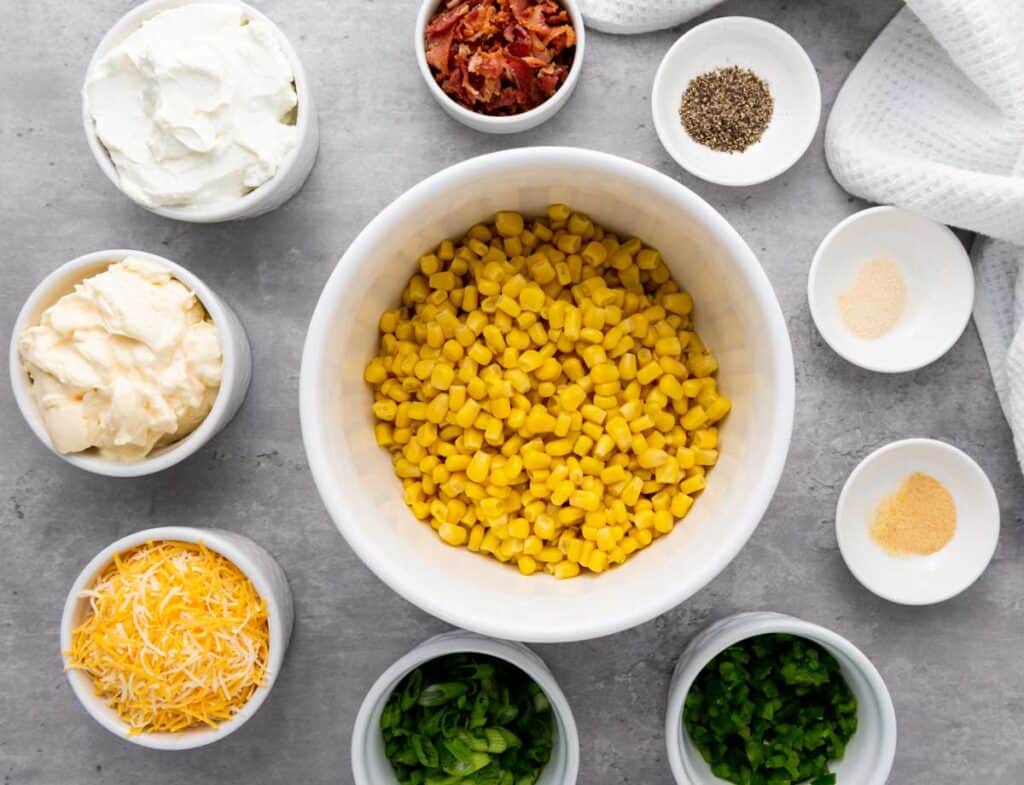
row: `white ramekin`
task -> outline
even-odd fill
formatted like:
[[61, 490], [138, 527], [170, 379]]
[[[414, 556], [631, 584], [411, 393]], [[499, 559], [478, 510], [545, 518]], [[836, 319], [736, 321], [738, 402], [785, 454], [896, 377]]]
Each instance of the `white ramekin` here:
[[[178, 463], [197, 451], [231, 421], [243, 402], [251, 379], [251, 352], [244, 327], [230, 307], [195, 275], [180, 265], [157, 255], [135, 250], [117, 249], [90, 253], [63, 264], [41, 282], [28, 297], [15, 322], [9, 349], [9, 369], [14, 395], [23, 416], [40, 441], [61, 458], [80, 469], [112, 477], [134, 477], [156, 473]], [[31, 390], [31, 383], [19, 357], [18, 340], [23, 331], [36, 323], [44, 310], [73, 289], [76, 284], [129, 256], [138, 256], [169, 269], [174, 277], [195, 293], [218, 329], [223, 361], [221, 385], [211, 411], [194, 431], [172, 444], [157, 449], [141, 460], [130, 462], [111, 461], [91, 452], [66, 454], [55, 450]]]
[[442, 656], [459, 653], [484, 654], [504, 660], [518, 667], [539, 685], [550, 702], [555, 725], [554, 746], [549, 763], [545, 766], [537, 785], [574, 785], [577, 781], [579, 765], [579, 742], [576, 724], [568, 702], [549, 669], [539, 656], [522, 644], [489, 638], [460, 630], [456, 630], [435, 636], [416, 647], [386, 670], [371, 687], [360, 708], [354, 724], [351, 752], [354, 781], [355, 785], [396, 785], [393, 769], [384, 752], [383, 738], [379, 728], [382, 711], [388, 699], [399, 682], [416, 667]]
[[[786, 326], [772, 287], [753, 252], [726, 220], [701, 198], [664, 174], [617, 156], [575, 148], [519, 148], [467, 160], [424, 180], [383, 210], [354, 240], [328, 280], [312, 318], [305, 345], [300, 379], [300, 413], [309, 465], [326, 508], [353, 550], [381, 579], [409, 601], [455, 626], [504, 639], [537, 642], [580, 640], [615, 633], [648, 620], [679, 604], [712, 580], [734, 558], [756, 528], [777, 486], [786, 459], [793, 422], [794, 396], [793, 358]], [[659, 248], [678, 281], [694, 295], [697, 329], [720, 361], [719, 385], [733, 401], [733, 409], [722, 428], [719, 463], [710, 474], [708, 486], [676, 531], [604, 574], [559, 582], [544, 574], [525, 578], [514, 568], [461, 548], [448, 547], [407, 509], [389, 456], [374, 440], [371, 390], [363, 380], [364, 367], [379, 346], [379, 314], [395, 306], [421, 254], [445, 238], [462, 236], [470, 226], [508, 208], [538, 215], [552, 202], [565, 202], [610, 228], [640, 238]]]
[[424, 33], [430, 19], [442, 4], [441, 0], [424, 0], [420, 8], [414, 31], [417, 63], [421, 74], [431, 94], [448, 115], [476, 131], [497, 134], [509, 134], [526, 131], [536, 127], [553, 117], [568, 101], [578, 82], [583, 64], [586, 34], [583, 17], [577, 0], [558, 0], [568, 12], [577, 36], [576, 50], [572, 64], [564, 82], [551, 97], [538, 106], [526, 112], [508, 116], [490, 116], [468, 109], [446, 94], [437, 83], [426, 60]]
[[[319, 145], [317, 114], [308, 78], [298, 56], [288, 40], [277, 26], [257, 9], [239, 0], [147, 0], [134, 8], [118, 20], [103, 38], [94, 53], [86, 71], [86, 80], [98, 61], [112, 48], [137, 29], [145, 21], [163, 11], [196, 2], [223, 4], [241, 6], [247, 14], [268, 24], [277, 32], [283, 49], [291, 64], [297, 96], [297, 117], [298, 141], [296, 146], [285, 158], [276, 174], [268, 181], [244, 196], [224, 204], [188, 206], [150, 206], [133, 199], [140, 206], [163, 217], [194, 223], [209, 223], [252, 218], [276, 209], [297, 193], [308, 177], [315, 162]], [[109, 155], [96, 134], [83, 86], [82, 95], [82, 116], [86, 139], [95, 159], [106, 176], [122, 192], [119, 175]]]
[[685, 731], [683, 713], [685, 699], [693, 682], [706, 665], [723, 650], [739, 642], [755, 636], [774, 633], [789, 633], [817, 642], [838, 660], [843, 677], [858, 700], [858, 728], [847, 749], [843, 760], [833, 767], [839, 782], [860, 785], [885, 785], [894, 760], [897, 736], [897, 727], [893, 704], [887, 688], [876, 668], [858, 648], [838, 634], [820, 626], [787, 615], [770, 612], [748, 612], [729, 617], [709, 626], [692, 640], [678, 660], [669, 689], [666, 723], [666, 738], [668, 757], [676, 782], [680, 785], [722, 785], [723, 781], [714, 776]]
[[292, 630], [294, 615], [292, 596], [284, 571], [268, 552], [247, 537], [223, 530], [176, 526], [147, 529], [124, 537], [111, 544], [92, 559], [75, 580], [66, 600], [61, 621], [60, 643], [62, 660], [66, 663], [65, 652], [70, 650], [72, 632], [83, 619], [88, 609], [88, 601], [79, 595], [94, 582], [99, 572], [110, 563], [114, 555], [149, 542], [173, 540], [194, 543], [199, 542], [228, 559], [244, 573], [267, 604], [269, 632], [269, 654], [264, 685], [256, 690], [246, 705], [233, 717], [214, 728], [195, 728], [176, 733], [145, 733], [129, 735], [129, 728], [95, 691], [92, 678], [81, 670], [66, 670], [66, 675], [77, 698], [92, 717], [106, 729], [126, 740], [144, 747], [166, 750], [183, 750], [204, 746], [224, 738], [239, 728], [259, 709], [272, 688], [280, 670]]

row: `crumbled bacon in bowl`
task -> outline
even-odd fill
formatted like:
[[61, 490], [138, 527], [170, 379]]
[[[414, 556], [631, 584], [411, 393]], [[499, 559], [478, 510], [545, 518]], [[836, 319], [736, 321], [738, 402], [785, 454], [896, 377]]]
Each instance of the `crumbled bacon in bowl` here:
[[576, 33], [566, 9], [556, 0], [447, 0], [429, 21], [425, 31], [426, 60], [437, 83], [446, 94], [468, 109], [488, 115], [515, 115], [535, 108], [554, 94], [569, 74], [576, 47]]

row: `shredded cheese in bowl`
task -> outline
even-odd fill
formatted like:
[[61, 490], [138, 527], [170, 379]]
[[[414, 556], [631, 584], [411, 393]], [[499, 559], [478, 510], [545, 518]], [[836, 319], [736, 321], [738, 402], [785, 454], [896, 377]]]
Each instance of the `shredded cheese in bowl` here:
[[200, 543], [153, 541], [118, 555], [101, 571], [93, 586], [81, 594], [90, 601], [86, 618], [74, 629], [66, 667], [90, 674], [96, 691], [130, 728], [129, 733], [176, 732], [202, 726], [214, 727], [235, 715], [264, 682], [269, 652], [268, 608], [251, 582], [234, 563]]

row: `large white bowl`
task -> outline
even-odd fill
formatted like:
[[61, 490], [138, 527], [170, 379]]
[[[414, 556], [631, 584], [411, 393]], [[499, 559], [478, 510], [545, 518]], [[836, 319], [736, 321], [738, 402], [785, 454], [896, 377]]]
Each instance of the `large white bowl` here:
[[[316, 484], [330, 514], [352, 548], [376, 574], [403, 597], [452, 624], [496, 637], [537, 642], [580, 640], [614, 633], [655, 617], [699, 591], [731, 561], [755, 529], [773, 495], [786, 458], [793, 422], [794, 380], [792, 352], [783, 317], [770, 284], [752, 251], [723, 217], [699, 197], [671, 179], [637, 163], [598, 152], [569, 148], [524, 148], [473, 158], [426, 179], [385, 208], [352, 243], [325, 286], [308, 331], [301, 371], [300, 406], [304, 443]], [[364, 367], [377, 348], [379, 315], [395, 305], [421, 254], [446, 237], [459, 238], [470, 226], [502, 208], [537, 214], [550, 202], [565, 202], [619, 232], [633, 234], [658, 247], [677, 280], [694, 295], [698, 330], [720, 360], [720, 385], [735, 405], [723, 428], [720, 460], [684, 525], [620, 567], [603, 575], [557, 582], [546, 576], [523, 577], [516, 570], [464, 549], [448, 548], [406, 508], [388, 454], [374, 443], [371, 391], [362, 378]]]

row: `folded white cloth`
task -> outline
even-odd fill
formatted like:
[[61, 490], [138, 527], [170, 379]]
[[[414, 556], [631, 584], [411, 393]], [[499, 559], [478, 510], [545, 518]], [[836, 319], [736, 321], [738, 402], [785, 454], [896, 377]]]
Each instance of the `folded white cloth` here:
[[615, 33], [643, 33], [674, 26], [690, 19], [718, 4], [721, 0], [580, 0], [581, 9], [586, 25], [604, 32]]
[[995, 386], [1012, 431], [1020, 460], [1024, 461], [1024, 277], [1018, 274], [1024, 259], [1024, 3], [1019, 0], [907, 0], [907, 5], [886, 28], [857, 65], [836, 100], [826, 134], [826, 155], [835, 178], [847, 191], [874, 202], [895, 204], [953, 226], [980, 233], [972, 248], [976, 279], [975, 321], [992, 370]]

